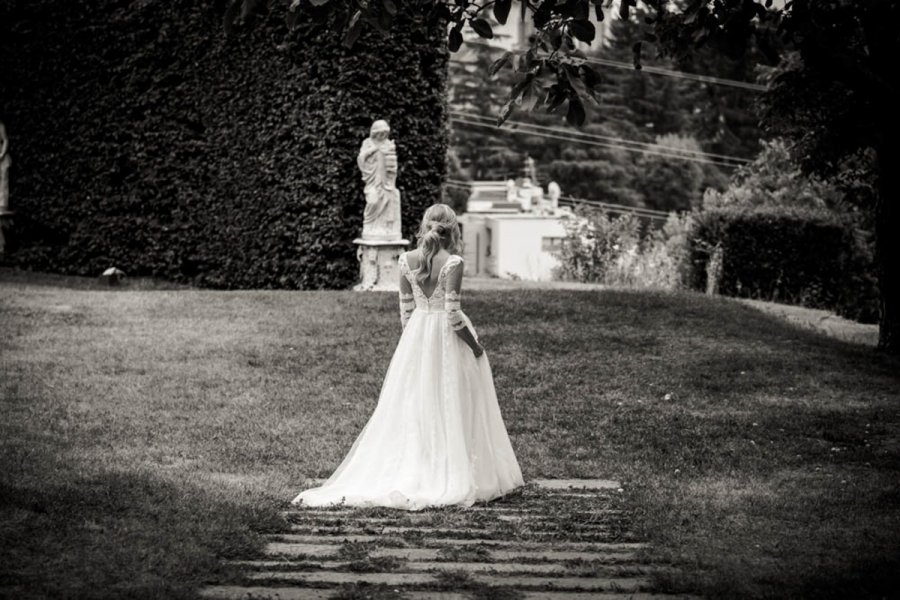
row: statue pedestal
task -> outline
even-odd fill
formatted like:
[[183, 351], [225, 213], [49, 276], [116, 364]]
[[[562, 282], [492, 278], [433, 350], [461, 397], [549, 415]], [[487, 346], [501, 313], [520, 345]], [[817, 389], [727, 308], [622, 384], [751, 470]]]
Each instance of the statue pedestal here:
[[399, 276], [397, 262], [400, 254], [405, 251], [410, 241], [405, 239], [383, 240], [358, 238], [353, 241], [358, 245], [357, 256], [360, 263], [360, 283], [353, 287], [354, 291], [390, 291], [397, 292]]
[[7, 232], [11, 230], [13, 217], [15, 213], [0, 207], [0, 256], [2, 256], [6, 253], [7, 241]]

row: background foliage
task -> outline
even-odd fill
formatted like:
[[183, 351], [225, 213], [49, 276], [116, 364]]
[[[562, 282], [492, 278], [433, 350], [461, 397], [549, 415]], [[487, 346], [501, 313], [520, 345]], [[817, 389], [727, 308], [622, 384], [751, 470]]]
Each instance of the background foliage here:
[[703, 290], [706, 285], [706, 267], [713, 248], [720, 247], [724, 253], [719, 291], [727, 295], [777, 301], [833, 310], [857, 321], [874, 322], [878, 320], [878, 291], [872, 268], [872, 251], [837, 214], [806, 208], [766, 207], [751, 208], [737, 207], [707, 210], [697, 214], [690, 238], [691, 286]]
[[567, 237], [558, 254], [560, 261], [556, 275], [563, 279], [620, 286], [671, 289], [683, 288], [688, 276], [689, 240], [693, 218], [689, 213], [677, 214], [673, 212], [660, 228], [642, 222], [632, 214], [613, 216], [602, 209], [580, 204], [575, 211], [575, 216], [565, 222]]
[[213, 2], [151, 1], [127, 5], [109, 0], [43, 0], [24, 2], [0, 1], [0, 116], [7, 123], [15, 164], [10, 191], [19, 229], [18, 247], [10, 258], [16, 264], [47, 271], [95, 275], [113, 263], [130, 274], [151, 275], [213, 287], [239, 288], [262, 287], [318, 288], [347, 286], [358, 277], [353, 240], [360, 231], [364, 199], [355, 157], [373, 119], [388, 118], [398, 145], [404, 228], [410, 234], [423, 208], [440, 199], [440, 185], [446, 166], [445, 82], [448, 57], [440, 25], [415, 34], [409, 17], [398, 16], [389, 38], [368, 30], [350, 51], [325, 24], [305, 24], [288, 33], [283, 8], [255, 16], [264, 27], [239, 20], [229, 36], [222, 34], [222, 7]]
[[[698, 205], [705, 187], [725, 188], [730, 171], [717, 166], [645, 155], [620, 149], [574, 143], [564, 135], [558, 140], [507, 129], [496, 131], [460, 125], [454, 126], [451, 143], [457, 151], [467, 179], [504, 180], [521, 176], [526, 155], [536, 159], [539, 181], [544, 187], [552, 180], [560, 184], [563, 193], [574, 197], [665, 210], [686, 210]], [[604, 66], [596, 67], [601, 80], [598, 88], [602, 105], [584, 104], [590, 116], [580, 132], [655, 144], [653, 149], [700, 150], [748, 158], [757, 153], [761, 134], [754, 109], [757, 94], [743, 90], [722, 90], [720, 86], [651, 74], [641, 71]], [[451, 108], [494, 120], [519, 74], [505, 67], [490, 77], [489, 66], [502, 55], [502, 51], [473, 43], [462, 48], [462, 59], [451, 62]], [[683, 65], [656, 54], [656, 49], [648, 43], [644, 50], [655, 66], [675, 68], [750, 81], [755, 80], [756, 55], [737, 61], [703, 49]], [[628, 19], [612, 17], [608, 38], [596, 41], [585, 53], [590, 57], [632, 63], [634, 42], [640, 38], [646, 10], [634, 10]], [[542, 110], [529, 111], [518, 109], [510, 120], [546, 126], [567, 128], [565, 110], [549, 114]]]

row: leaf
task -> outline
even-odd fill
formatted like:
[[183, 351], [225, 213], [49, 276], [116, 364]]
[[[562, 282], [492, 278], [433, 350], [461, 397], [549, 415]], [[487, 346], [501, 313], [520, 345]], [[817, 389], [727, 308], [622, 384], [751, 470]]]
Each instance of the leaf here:
[[577, 96], [569, 98], [569, 104], [566, 119], [569, 124], [578, 127], [582, 126], [586, 116], [583, 104]]
[[493, 77], [498, 72], [506, 66], [511, 64], [512, 52], [507, 51], [497, 60], [493, 62], [489, 68], [488, 72], [490, 77]]
[[533, 15], [533, 21], [535, 28], [540, 29], [550, 21], [552, 17], [551, 6], [552, 3], [548, 0], [543, 1]]
[[589, 20], [573, 20], [568, 25], [568, 29], [575, 38], [586, 43], [591, 43], [594, 39], [596, 34], [595, 27]]
[[589, 95], [598, 105], [601, 103], [601, 98], [600, 89], [602, 81], [600, 74], [591, 67], [585, 64], [579, 67], [579, 72]]
[[529, 74], [516, 83], [510, 93], [509, 100], [515, 104], [520, 105], [522, 101], [522, 97], [534, 80], [534, 74]]
[[534, 65], [534, 62], [536, 58], [536, 53], [533, 47], [525, 53], [518, 56], [518, 62], [516, 70], [517, 72], [524, 73], [531, 71]]
[[544, 90], [537, 81], [532, 79], [526, 87], [523, 93], [521, 103], [522, 108], [526, 110], [531, 111], [537, 104], [542, 103], [545, 99], [545, 94]]
[[450, 9], [444, 2], [440, 2], [432, 6], [431, 10], [428, 16], [428, 24], [435, 27], [438, 23], [449, 21], [451, 17]]
[[241, 4], [240, 0], [233, 0], [228, 6], [223, 16], [223, 25], [226, 35], [228, 35], [232, 32], [234, 23], [238, 15], [241, 8]]
[[363, 23], [361, 17], [363, 11], [357, 10], [351, 18], [349, 22], [342, 41], [343, 45], [347, 48], [352, 48], [362, 33]]
[[562, 87], [558, 84], [554, 84], [548, 91], [547, 100], [548, 107], [547, 112], [552, 112], [562, 105], [566, 101], [567, 96]]
[[396, 4], [393, 0], [382, 0], [382, 5], [387, 13], [392, 16], [396, 15], [398, 11]]
[[480, 37], [488, 39], [493, 38], [493, 31], [491, 26], [488, 21], [482, 18], [478, 18], [470, 20], [470, 24], [473, 29]]
[[562, 45], [563, 39], [563, 33], [561, 28], [555, 28], [549, 31], [549, 35], [552, 47], [555, 50], [559, 50]]
[[322, 6], [331, 0], [309, 0], [312, 5], [315, 6]]
[[380, 11], [377, 17], [376, 23], [377, 27], [380, 32], [384, 37], [388, 37], [390, 35], [390, 31], [393, 21], [393, 16], [386, 11]]
[[259, 0], [243, 0], [241, 8], [241, 18], [244, 19], [253, 14], [256, 10]]
[[512, 101], [510, 99], [503, 107], [497, 121], [497, 125], [500, 126], [507, 120], [514, 110], [515, 107]]
[[496, 0], [493, 9], [494, 16], [500, 24], [506, 24], [511, 7], [512, 0]]
[[286, 24], [289, 30], [291, 30], [295, 28], [300, 16], [299, 12], [294, 10], [289, 10], [286, 15]]
[[582, 97], [590, 97], [591, 95], [587, 88], [585, 83], [581, 78], [579, 74], [579, 69], [567, 65], [564, 70], [565, 75], [570, 87], [574, 90], [577, 96]]
[[574, 0], [571, 6], [570, 16], [577, 20], [588, 20], [590, 9], [588, 0]]
[[451, 52], [455, 52], [459, 50], [463, 42], [463, 37], [459, 29], [459, 25], [453, 27], [450, 31], [448, 35], [448, 47]]

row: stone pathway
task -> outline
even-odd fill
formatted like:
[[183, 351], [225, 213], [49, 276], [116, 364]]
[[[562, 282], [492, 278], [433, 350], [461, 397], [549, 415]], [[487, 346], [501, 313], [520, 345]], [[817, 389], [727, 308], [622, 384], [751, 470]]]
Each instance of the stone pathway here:
[[515, 493], [487, 505], [409, 512], [387, 509], [294, 509], [284, 512], [291, 531], [267, 536], [264, 555], [252, 560], [232, 561], [229, 578], [201, 590], [202, 597], [221, 600], [277, 598], [282, 600], [339, 598], [354, 599], [409, 599], [588, 600], [672, 600], [686, 597], [661, 593], [671, 566], [652, 564], [646, 559], [646, 544], [629, 532], [629, 519], [618, 482], [602, 480], [536, 480]]

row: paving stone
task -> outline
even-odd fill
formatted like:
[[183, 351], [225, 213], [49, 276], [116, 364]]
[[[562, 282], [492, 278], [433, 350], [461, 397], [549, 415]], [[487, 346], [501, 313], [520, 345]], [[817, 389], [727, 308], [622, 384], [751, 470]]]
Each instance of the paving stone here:
[[[407, 572], [451, 571], [460, 570], [470, 572], [531, 575], [559, 575], [582, 576], [577, 569], [563, 563], [471, 562], [443, 561], [409, 561], [403, 563], [395, 572]], [[325, 570], [347, 570], [350, 563], [340, 560], [329, 560], [311, 559], [308, 561], [296, 562], [273, 560], [250, 560], [230, 561], [226, 564], [238, 567], [267, 571], [293, 571], [313, 568]], [[628, 567], [618, 564], [596, 565], [594, 573], [606, 571], [608, 576], [640, 575], [665, 570], [669, 567], [655, 567], [643, 565]]]
[[[333, 598], [337, 589], [331, 588], [286, 587], [253, 586], [210, 586], [200, 591], [202, 597], [217, 600], [323, 600]], [[428, 592], [404, 590], [404, 597], [410, 600], [467, 600], [469, 596], [454, 592], [428, 591]]]
[[427, 561], [423, 562], [408, 562], [401, 568], [405, 571], [432, 571], [436, 570], [451, 571], [460, 570], [473, 573], [516, 573], [526, 575], [563, 575], [572, 571], [563, 564], [553, 563], [526, 563], [504, 562], [454, 562]]
[[200, 597], [218, 600], [325, 600], [332, 598], [335, 593], [335, 589], [325, 589], [290, 587], [236, 586], [209, 586], [199, 591]]
[[[376, 533], [395, 536], [417, 536], [423, 534], [447, 537], [466, 537], [487, 536], [501, 538], [511, 536], [517, 531], [526, 531], [537, 535], [544, 534], [553, 534], [559, 532], [559, 525], [551, 522], [522, 522], [511, 521], [492, 524], [486, 524], [482, 527], [442, 528], [432, 528], [420, 525], [404, 526], [377, 524], [344, 524], [338, 525], [294, 524], [290, 525], [290, 531], [296, 534], [309, 534], [338, 535]], [[602, 536], [612, 531], [608, 523], [591, 523], [570, 523], [565, 525], [565, 530], [582, 534]]]
[[622, 487], [620, 482], [612, 480], [596, 479], [541, 479], [530, 482], [535, 484], [539, 487], [546, 490], [616, 490]]
[[[434, 538], [424, 537], [415, 541], [415, 546], [428, 548], [450, 546], [481, 545], [495, 549], [543, 550], [549, 547], [561, 549], [600, 553], [614, 553], [635, 552], [647, 547], [647, 543], [637, 542], [574, 542], [564, 541], [551, 543], [541, 542], [470, 538]], [[377, 535], [337, 535], [331, 536], [284, 534], [275, 534], [267, 537], [271, 539], [285, 540], [293, 543], [322, 545], [326, 544], [339, 545], [346, 542], [369, 543], [387, 543], [398, 540], [387, 536]]]
[[639, 591], [650, 586], [650, 580], [642, 577], [602, 577], [598, 578], [590, 577], [539, 577], [484, 575], [479, 575], [472, 577], [479, 582], [488, 585], [522, 588], [550, 587], [555, 589], [617, 591], [624, 592]]
[[343, 572], [313, 571], [304, 572], [290, 571], [265, 571], [246, 574], [247, 578], [253, 580], [296, 581], [306, 583], [338, 585], [348, 583], [358, 583], [381, 584], [401, 586], [406, 585], [428, 585], [435, 584], [439, 581], [434, 575], [423, 573], [365, 573]]
[[694, 596], [675, 595], [647, 592], [595, 592], [559, 591], [533, 591], [524, 593], [523, 600], [701, 600]]
[[[476, 520], [468, 520], [464, 514], [454, 515], [455, 519], [441, 518], [429, 515], [425, 518], [414, 519], [404, 518], [372, 518], [347, 514], [318, 515], [314, 517], [306, 517], [292, 516], [288, 519], [294, 528], [305, 527], [360, 527], [368, 529], [386, 526], [405, 526], [412, 525], [418, 528], [426, 527], [438, 521], [446, 524], [455, 520], [469, 528], [478, 529], [488, 528], [493, 525], [512, 523], [516, 524], [523, 523], [546, 528], [559, 521], [560, 516], [534, 513], [506, 512], [490, 515], [491, 519], [480, 517]], [[569, 522], [580, 522], [586, 526], [605, 525], [620, 515], [620, 512], [599, 511], [595, 512], [565, 513], [564, 518]]]
[[[265, 571], [247, 574], [247, 578], [252, 580], [293, 581], [306, 583], [339, 585], [346, 583], [358, 583], [381, 584], [401, 586], [408, 585], [430, 585], [439, 583], [439, 576], [423, 573], [367, 573], [312, 571]], [[528, 576], [505, 576], [477, 574], [470, 577], [473, 581], [488, 585], [527, 588], [547, 588], [578, 590], [638, 591], [650, 585], [648, 579], [637, 577], [550, 577]]]
[[566, 560], [604, 560], [620, 562], [636, 559], [632, 552], [612, 552], [604, 553], [557, 550], [490, 550], [490, 554], [493, 559], [499, 561], [510, 561], [522, 559], [557, 561]]
[[[268, 555], [299, 556], [307, 556], [319, 558], [336, 557], [340, 546], [334, 545], [320, 545], [281, 543], [268, 543], [263, 551]], [[417, 548], [381, 548], [370, 552], [370, 556], [377, 557], [388, 556], [408, 560], [437, 560], [439, 556], [437, 549]]]
[[[428, 561], [405, 562], [397, 572], [424, 572], [440, 570], [453, 571], [511, 573], [542, 575], [552, 574], [563, 575], [572, 571], [563, 564], [553, 563], [529, 563], [483, 562]], [[293, 564], [289, 562], [264, 560], [262, 561], [233, 561], [227, 564], [257, 569], [278, 570]], [[349, 563], [345, 561], [316, 561], [301, 564], [314, 564], [316, 568], [326, 570], [345, 570]], [[609, 567], [614, 570], [621, 567]]]
[[[497, 520], [506, 521], [513, 521], [524, 520], [542, 522], [555, 522], [559, 520], [559, 515], [552, 515], [529, 513], [521, 513], [517, 514], [509, 512], [493, 515]], [[592, 519], [594, 520], [585, 522], [598, 522], [601, 517], [607, 522], [611, 521], [613, 518], [621, 516], [622, 511], [616, 510], [599, 510], [590, 512], [566, 513], [564, 515], [567, 520], [572, 519]]]
[[[604, 553], [555, 550], [520, 550], [513, 548], [502, 550], [492, 548], [488, 550], [490, 557], [496, 561], [532, 560], [541, 561], [582, 560], [607, 560], [620, 562], [634, 559], [634, 554], [626, 550], [621, 552], [609, 551]], [[322, 545], [275, 542], [267, 544], [264, 550], [267, 555], [290, 556], [307, 556], [319, 558], [335, 557], [341, 547], [337, 545]], [[400, 559], [425, 561], [441, 559], [442, 555], [439, 548], [377, 548], [368, 553], [374, 557], [392, 557]]]

